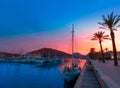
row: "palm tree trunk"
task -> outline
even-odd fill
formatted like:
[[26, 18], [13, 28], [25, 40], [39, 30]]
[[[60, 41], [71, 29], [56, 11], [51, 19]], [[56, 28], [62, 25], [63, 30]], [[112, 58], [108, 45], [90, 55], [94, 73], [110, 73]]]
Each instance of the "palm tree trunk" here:
[[105, 58], [104, 57], [102, 45], [101, 40], [99, 40], [101, 51], [103, 63], [105, 63]]
[[115, 40], [114, 32], [111, 30], [111, 33], [110, 33], [112, 41], [113, 50], [114, 58], [114, 66], [118, 66], [117, 55], [116, 49]]

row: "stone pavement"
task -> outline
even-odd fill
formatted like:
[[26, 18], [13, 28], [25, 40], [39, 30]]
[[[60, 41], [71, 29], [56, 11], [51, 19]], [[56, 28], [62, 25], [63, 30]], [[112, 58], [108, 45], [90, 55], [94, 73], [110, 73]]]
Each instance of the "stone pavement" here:
[[97, 78], [96, 80], [95, 72], [94, 74], [93, 70], [88, 70], [88, 66], [86, 65], [79, 77], [74, 87], [75, 88], [101, 88], [99, 84]]
[[[106, 63], [98, 62], [100, 61], [92, 61], [92, 63], [94, 67], [96, 75], [98, 76], [99, 82], [101, 82], [101, 83], [103, 87], [101, 88], [120, 88], [120, 66], [114, 66], [114, 61], [113, 60], [111, 61], [106, 61]], [[118, 62], [119, 64], [120, 62], [120, 61]]]
[[81, 88], [101, 88], [98, 82], [98, 80], [97, 80], [93, 71], [86, 69], [84, 75]]

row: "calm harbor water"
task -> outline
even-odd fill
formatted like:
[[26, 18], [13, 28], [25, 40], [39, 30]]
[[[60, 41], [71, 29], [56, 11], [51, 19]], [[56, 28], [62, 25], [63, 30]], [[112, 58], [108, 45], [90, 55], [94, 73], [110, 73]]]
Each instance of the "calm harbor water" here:
[[[66, 88], [64, 80], [62, 74], [62, 72], [64, 65], [70, 66], [71, 62], [70, 58], [69, 60], [65, 60], [64, 62], [57, 64], [53, 65], [55, 64], [46, 64], [40, 67], [36, 67], [35, 65], [19, 64], [17, 63], [5, 63], [1, 62], [0, 65], [0, 88]], [[76, 60], [80, 67], [82, 68], [84, 64], [85, 61], [81, 60]]]

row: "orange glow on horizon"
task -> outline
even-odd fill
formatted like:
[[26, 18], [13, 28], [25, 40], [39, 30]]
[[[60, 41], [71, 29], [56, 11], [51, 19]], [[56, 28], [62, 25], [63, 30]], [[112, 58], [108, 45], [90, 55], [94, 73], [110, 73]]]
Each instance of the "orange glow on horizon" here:
[[[95, 48], [95, 51], [100, 51], [100, 46], [98, 41], [96, 40], [97, 41], [92, 41], [90, 40], [95, 32], [90, 32], [92, 33], [88, 32], [90, 33], [83, 33], [82, 35], [78, 36], [77, 35], [77, 40], [76, 40], [77, 42], [76, 46], [77, 44], [77, 46], [75, 50], [75, 52], [78, 52], [85, 55], [88, 53], [89, 53], [90, 49], [91, 48]], [[103, 50], [105, 50], [105, 48], [108, 48], [108, 51], [112, 51], [112, 44], [111, 40], [105, 40], [102, 42]], [[118, 41], [120, 37], [120, 31], [119, 30], [115, 32], [115, 39], [117, 51], [120, 51], [120, 47], [119, 47], [120, 45], [120, 41]], [[109, 35], [109, 30], [106, 31], [105, 29], [105, 34]], [[64, 48], [63, 50], [65, 50]]]
[[[52, 36], [52, 40], [50, 39], [45, 38], [41, 39], [41, 37], [37, 35], [38, 36], [30, 37], [22, 36], [22, 38], [10, 39], [7, 41], [6, 42], [4, 38], [1, 43], [2, 47], [1, 45], [1, 51], [3, 47], [4, 48], [7, 49], [2, 51], [14, 52], [18, 52], [18, 54], [20, 50], [23, 50], [24, 53], [28, 52], [42, 48], [51, 48], [55, 49], [69, 53], [71, 53], [71, 45], [70, 43], [71, 37], [69, 37], [70, 35], [67, 36], [67, 38], [63, 38], [63, 36], [61, 39], [61, 36], [56, 37]], [[99, 42], [97, 41], [92, 41], [90, 40], [95, 32], [96, 32], [98, 31], [93, 32], [92, 30], [92, 32], [84, 33], [75, 36], [75, 47], [74, 52], [76, 52], [86, 55], [88, 52], [89, 54], [90, 48], [94, 48], [97, 50], [95, 51], [100, 51], [100, 49]], [[112, 45], [111, 40], [105, 40], [102, 42], [103, 48], [103, 49], [108, 48], [108, 50], [112, 50]], [[120, 36], [120, 32], [119, 30], [115, 32], [116, 46], [116, 47], [119, 52], [120, 48], [120, 42], [119, 40]], [[109, 34], [109, 31], [106, 31], [106, 34]]]

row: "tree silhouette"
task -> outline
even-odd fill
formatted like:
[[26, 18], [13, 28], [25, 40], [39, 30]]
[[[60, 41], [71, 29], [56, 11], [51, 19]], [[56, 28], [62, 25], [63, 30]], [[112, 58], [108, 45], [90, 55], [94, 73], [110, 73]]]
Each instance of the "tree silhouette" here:
[[93, 34], [93, 38], [90, 40], [98, 40], [99, 42], [101, 51], [103, 63], [105, 63], [105, 58], [103, 53], [102, 42], [104, 39], [109, 39], [109, 35], [104, 35], [105, 32], [99, 31], [98, 32]]
[[91, 60], [92, 58], [94, 61], [95, 57], [95, 48], [90, 48], [89, 56]]
[[105, 48], [106, 53], [108, 50], [108, 48]]
[[102, 17], [103, 21], [104, 22], [100, 23], [101, 22], [97, 23], [103, 26], [100, 28], [107, 28], [111, 31], [110, 32], [112, 43], [113, 50], [114, 58], [114, 65], [117, 66], [118, 66], [117, 53], [116, 48], [115, 39], [114, 30], [118, 30], [116, 28], [120, 26], [120, 25], [118, 25], [119, 20], [120, 22], [120, 15], [114, 15], [113, 12], [109, 14], [105, 17], [104, 14]]

